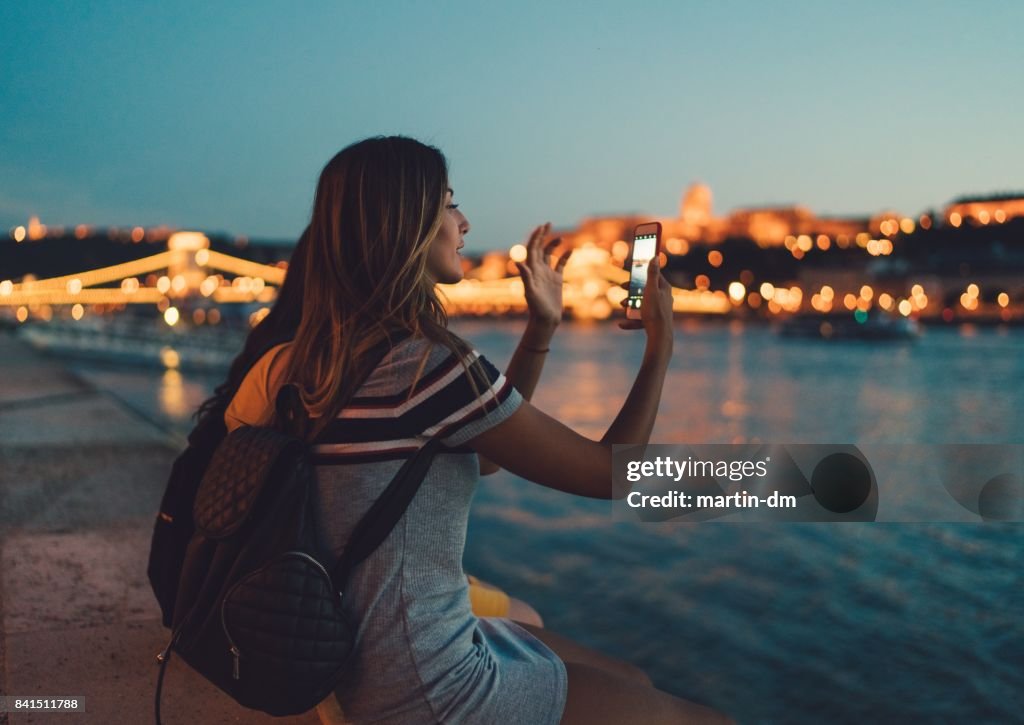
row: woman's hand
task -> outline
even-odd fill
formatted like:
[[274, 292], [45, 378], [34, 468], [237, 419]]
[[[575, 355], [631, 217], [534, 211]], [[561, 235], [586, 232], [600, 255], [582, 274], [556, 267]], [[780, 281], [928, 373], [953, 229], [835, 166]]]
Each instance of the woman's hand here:
[[545, 326], [556, 327], [561, 320], [563, 307], [563, 271], [572, 253], [571, 249], [561, 255], [552, 268], [551, 259], [553, 251], [561, 242], [559, 237], [544, 244], [544, 240], [551, 228], [551, 224], [547, 223], [533, 229], [527, 244], [527, 257], [525, 262], [515, 262], [523, 281], [526, 300], [531, 320]]
[[[659, 257], [655, 256], [649, 263], [646, 283], [641, 304], [641, 320], [628, 319], [620, 322], [619, 326], [624, 329], [638, 329], [642, 327], [646, 332], [648, 349], [671, 352], [673, 339], [673, 307], [672, 286], [663, 276], [660, 271]], [[625, 298], [621, 306], [626, 307]], [[624, 286], [628, 289], [628, 282]]]

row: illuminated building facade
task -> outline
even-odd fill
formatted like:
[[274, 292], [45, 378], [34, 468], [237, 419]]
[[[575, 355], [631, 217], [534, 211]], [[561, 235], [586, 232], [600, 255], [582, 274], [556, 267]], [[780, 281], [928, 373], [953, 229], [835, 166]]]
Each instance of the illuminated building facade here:
[[[855, 238], [857, 234], [871, 230], [872, 224], [877, 228], [877, 221], [864, 217], [819, 217], [806, 207], [794, 205], [740, 208], [723, 217], [716, 217], [713, 212], [713, 196], [710, 187], [702, 183], [695, 183], [686, 189], [681, 199], [678, 218], [654, 218], [661, 223], [667, 251], [671, 254], [685, 254], [691, 242], [715, 244], [729, 237], [751, 238], [761, 247], [783, 246], [787, 237], [796, 237], [801, 235]], [[563, 230], [559, 232], [567, 244], [577, 248], [592, 244], [612, 251], [615, 258], [626, 257], [615, 253], [614, 245], [619, 241], [628, 242], [635, 224], [653, 220], [650, 216], [595, 217], [584, 219], [576, 230]], [[886, 218], [896, 215], [885, 213]]]
[[943, 218], [955, 228], [966, 221], [972, 221], [984, 225], [992, 223], [1001, 224], [1013, 218], [1024, 216], [1024, 193], [970, 197], [962, 197], [955, 200], [943, 210]]

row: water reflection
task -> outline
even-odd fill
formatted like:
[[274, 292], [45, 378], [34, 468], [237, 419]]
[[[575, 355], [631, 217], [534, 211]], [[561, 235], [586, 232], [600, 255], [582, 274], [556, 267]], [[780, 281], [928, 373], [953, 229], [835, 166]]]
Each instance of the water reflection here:
[[187, 418], [193, 412], [186, 397], [184, 382], [181, 374], [178, 370], [168, 369], [163, 374], [160, 385], [159, 396], [161, 413], [171, 419], [180, 420]]
[[[966, 337], [956, 330], [931, 330], [914, 344], [877, 345], [777, 338], [769, 328], [732, 321], [729, 325], [688, 322], [677, 325], [675, 348], [652, 440], [665, 443], [775, 442], [780, 443], [861, 443], [1022, 442], [1024, 427], [1024, 335], [979, 328]], [[579, 325], [564, 323], [556, 335], [533, 403], [584, 435], [600, 438], [616, 415], [631, 386], [643, 355], [644, 333], [620, 330], [614, 325]], [[182, 434], [190, 429], [192, 412], [220, 381], [221, 374], [205, 375], [82, 365], [97, 383], [151, 410]], [[456, 320], [453, 327], [502, 369], [514, 350], [524, 323]]]
[[606, 414], [609, 404], [603, 364], [599, 360], [581, 359], [568, 364], [561, 379], [571, 388], [573, 394], [560, 396], [561, 400], [557, 408], [553, 413], [559, 420], [577, 420], [582, 427], [589, 428], [589, 421], [601, 421]]

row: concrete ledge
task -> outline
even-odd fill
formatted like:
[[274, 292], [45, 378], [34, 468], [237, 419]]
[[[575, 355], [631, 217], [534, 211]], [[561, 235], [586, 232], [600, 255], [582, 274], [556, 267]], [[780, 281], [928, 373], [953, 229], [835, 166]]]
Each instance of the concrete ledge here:
[[[8, 692], [13, 695], [81, 696], [86, 700], [86, 712], [74, 715], [55, 713], [11, 714], [10, 725], [89, 723], [106, 725], [154, 722], [153, 701], [158, 670], [155, 656], [167, 644], [167, 631], [155, 620], [20, 633], [8, 635]], [[316, 725], [321, 722], [315, 711], [296, 717], [275, 718], [243, 708], [172, 656], [165, 679], [161, 705], [165, 725], [188, 724], [218, 725], [232, 723], [278, 723], [282, 725]]]
[[75, 376], [66, 370], [60, 362], [47, 358], [34, 351], [28, 344], [16, 338], [10, 333], [0, 334], [0, 359], [3, 371], [2, 382], [0, 386], [0, 407], [10, 404], [39, 398], [79, 392], [89, 388]]
[[144, 574], [149, 548], [149, 529], [129, 528], [55, 534], [19, 534], [6, 538], [0, 559], [5, 581], [5, 628], [8, 635], [153, 619], [158, 607]]
[[[155, 656], [166, 644], [170, 634], [160, 623], [158, 607], [145, 574], [153, 523], [172, 463], [178, 452], [165, 431], [64, 369], [59, 361], [40, 355], [16, 337], [0, 333], [0, 694], [11, 696], [81, 696], [87, 701], [85, 713], [0, 713], [0, 724], [47, 723], [95, 723], [99, 725], [153, 722], [153, 701], [158, 670]], [[246, 710], [189, 669], [180, 659], [172, 658], [165, 681], [162, 713], [166, 724], [275, 723], [301, 725], [321, 722], [315, 712], [291, 718], [275, 718]]]
[[5, 410], [0, 418], [0, 438], [6, 446], [42, 446], [74, 444], [83, 446], [104, 444], [121, 445], [128, 443], [166, 443], [169, 439], [169, 435], [130, 412], [106, 395], [98, 393], [70, 396], [63, 398], [42, 397], [30, 405], [20, 404], [12, 410]]
[[149, 442], [112, 445], [25, 447], [0, 445], [0, 519], [7, 530], [22, 529], [64, 531], [98, 528], [136, 520], [151, 529], [176, 452], [161, 444]]

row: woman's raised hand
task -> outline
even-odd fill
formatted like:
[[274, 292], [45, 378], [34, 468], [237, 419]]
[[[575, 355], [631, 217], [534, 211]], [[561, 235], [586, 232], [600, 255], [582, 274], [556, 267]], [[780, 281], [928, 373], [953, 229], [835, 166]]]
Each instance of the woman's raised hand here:
[[544, 241], [551, 228], [550, 222], [534, 228], [526, 245], [527, 255], [525, 262], [515, 262], [523, 281], [526, 300], [531, 318], [539, 322], [555, 326], [561, 321], [563, 305], [563, 271], [572, 253], [571, 249], [560, 255], [552, 267], [552, 254], [561, 242], [561, 238], [555, 238], [545, 243]]
[[[655, 256], [649, 263], [646, 284], [644, 289], [641, 307], [641, 320], [621, 320], [619, 326], [624, 329], [644, 329], [648, 339], [648, 345], [666, 346], [671, 350], [673, 338], [673, 305], [672, 286], [661, 273], [659, 257]], [[625, 309], [627, 300], [623, 299], [622, 305]], [[628, 290], [628, 282], [622, 285]]]

